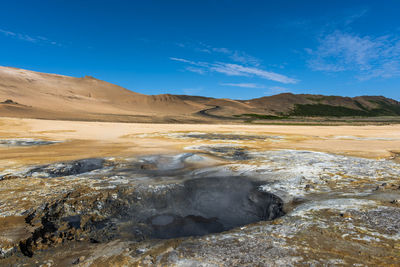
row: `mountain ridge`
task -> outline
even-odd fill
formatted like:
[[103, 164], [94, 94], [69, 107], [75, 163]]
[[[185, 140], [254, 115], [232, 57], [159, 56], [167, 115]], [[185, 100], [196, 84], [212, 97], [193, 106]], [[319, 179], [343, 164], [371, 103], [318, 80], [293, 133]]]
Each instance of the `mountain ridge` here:
[[334, 116], [332, 117], [353, 116], [371, 117], [382, 116], [400, 116], [400, 102], [383, 96], [364, 96], [350, 97], [285, 93], [246, 100], [223, 99], [201, 96], [179, 95], [169, 94], [147, 95], [131, 91], [120, 86], [88, 76], [77, 78], [63, 75], [43, 73], [10, 67], [0, 67], [0, 116], [55, 119], [142, 122], [216, 122], [229, 119], [236, 121], [242, 116], [246, 117], [246, 114], [253, 114], [254, 119], [258, 116], [269, 118]]

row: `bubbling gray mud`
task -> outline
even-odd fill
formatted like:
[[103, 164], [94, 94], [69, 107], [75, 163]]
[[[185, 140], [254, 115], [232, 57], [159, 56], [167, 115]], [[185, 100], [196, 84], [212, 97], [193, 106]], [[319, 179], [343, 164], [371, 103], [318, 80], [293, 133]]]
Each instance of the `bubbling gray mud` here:
[[155, 238], [171, 238], [189, 236], [199, 236], [223, 231], [260, 221], [271, 220], [283, 215], [283, 203], [279, 198], [271, 194], [259, 190], [259, 184], [247, 178], [241, 177], [210, 177], [187, 180], [183, 184], [163, 192], [152, 193], [147, 191], [142, 191], [135, 197], [141, 200], [134, 204], [130, 212], [135, 221], [147, 227], [141, 228], [135, 228], [134, 231], [139, 233], [143, 232]]

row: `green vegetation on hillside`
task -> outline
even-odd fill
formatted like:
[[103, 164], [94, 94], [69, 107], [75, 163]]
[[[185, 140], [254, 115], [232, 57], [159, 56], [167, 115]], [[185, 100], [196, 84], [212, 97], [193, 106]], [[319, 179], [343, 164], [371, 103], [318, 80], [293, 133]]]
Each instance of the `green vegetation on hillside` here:
[[371, 115], [372, 114], [377, 114], [373, 116], [399, 116], [400, 114], [400, 105], [392, 105], [388, 103], [383, 101], [380, 101], [368, 100], [372, 103], [378, 104], [379, 106], [379, 108], [374, 109], [370, 110]]
[[336, 106], [321, 104], [295, 104], [294, 109], [287, 115], [292, 116], [314, 117], [318, 116], [325, 117], [323, 116], [340, 117], [347, 117], [356, 116], [365, 117], [388, 116], [396, 116], [400, 115], [400, 106], [395, 105], [391, 105], [385, 102], [381, 101], [374, 101], [380, 107], [373, 109], [367, 109], [358, 102], [355, 104], [360, 107], [360, 110], [340, 106]]
[[340, 106], [334, 106], [322, 104], [295, 104], [294, 109], [287, 115], [292, 116], [302, 116], [306, 117], [321, 116], [321, 117], [328, 116], [338, 117], [351, 116], [368, 116], [367, 112], [363, 110], [358, 110]]
[[310, 96], [306, 97], [306, 99], [317, 102], [326, 101], [333, 100], [337, 97], [335, 96], [319, 96], [313, 95], [315, 96]]
[[235, 115], [235, 117], [242, 117], [246, 118], [250, 121], [257, 120], [281, 120], [290, 119], [290, 117], [367, 117], [390, 116], [400, 116], [400, 105], [396, 105], [388, 103], [383, 101], [375, 100], [369, 100], [370, 102], [375, 104], [378, 106], [377, 108], [369, 109], [364, 106], [359, 102], [355, 100], [355, 104], [360, 108], [358, 109], [345, 107], [343, 106], [336, 106], [324, 104], [316, 103], [318, 104], [295, 104], [293, 110], [284, 115], [270, 115], [256, 114], [246, 113], [248, 114]]

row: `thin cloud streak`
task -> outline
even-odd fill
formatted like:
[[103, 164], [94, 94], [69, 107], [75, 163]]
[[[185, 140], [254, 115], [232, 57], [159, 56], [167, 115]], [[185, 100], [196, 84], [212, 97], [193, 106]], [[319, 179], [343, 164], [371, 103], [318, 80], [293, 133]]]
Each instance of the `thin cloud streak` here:
[[191, 64], [195, 64], [195, 62], [180, 58], [171, 57], [168, 59], [175, 61], [187, 63]]
[[0, 33], [1, 33], [7, 36], [15, 36], [17, 35], [13, 32], [8, 31], [1, 29], [0, 28]]
[[229, 49], [224, 47], [214, 47], [210, 45], [206, 44], [202, 42], [198, 42], [196, 43], [192, 42], [182, 43], [178, 42], [173, 44], [181, 48], [190, 49], [199, 52], [210, 54], [218, 54], [223, 55], [232, 60], [236, 62], [244, 65], [253, 66], [257, 67], [261, 65], [261, 60], [242, 51]]
[[9, 31], [1, 29], [0, 28], [0, 33], [1, 33], [6, 36], [19, 39], [20, 40], [31, 42], [35, 43], [35, 42], [39, 41], [37, 39], [25, 34], [16, 33]]
[[236, 76], [251, 77], [255, 76], [264, 79], [270, 80], [287, 84], [292, 83], [296, 83], [299, 81], [281, 74], [276, 73], [263, 70], [259, 68], [253, 67], [248, 67], [237, 64], [218, 62], [211, 63], [205, 62], [198, 62], [185, 59], [181, 58], [170, 57], [171, 60], [193, 65], [198, 67], [205, 72], [216, 72], [224, 74], [230, 76]]
[[346, 26], [351, 24], [357, 20], [365, 16], [369, 11], [369, 9], [368, 8], [364, 8], [353, 14], [344, 18], [344, 22], [343, 22]]
[[220, 85], [225, 86], [239, 87], [246, 88], [265, 88], [265, 86], [263, 85], [261, 85], [253, 83], [220, 83]]
[[279, 82], [287, 84], [289, 83], [293, 84], [299, 82], [295, 79], [293, 79], [281, 74], [276, 73], [263, 70], [258, 68], [252, 67], [247, 67], [236, 64], [224, 63], [217, 63], [211, 68], [214, 70], [218, 72], [224, 73], [228, 75], [235, 76], [257, 76], [257, 77], [265, 79]]
[[34, 43], [43, 43], [53, 45], [62, 46], [62, 45], [45, 37], [41, 36], [33, 37], [29, 35], [25, 34], [18, 33], [2, 29], [0, 29], [0, 33], [7, 37], [15, 38], [20, 40], [29, 42]]
[[261, 62], [262, 61], [257, 58], [252, 56], [242, 51], [227, 49], [229, 48], [217, 48], [209, 46], [207, 46], [207, 51], [212, 51], [217, 53], [221, 53], [226, 55], [232, 60], [239, 63], [246, 65], [254, 66], [256, 67], [260, 66]]
[[188, 71], [196, 73], [203, 75], [207, 72], [203, 69], [195, 67], [189, 66], [188, 67], [184, 68]]

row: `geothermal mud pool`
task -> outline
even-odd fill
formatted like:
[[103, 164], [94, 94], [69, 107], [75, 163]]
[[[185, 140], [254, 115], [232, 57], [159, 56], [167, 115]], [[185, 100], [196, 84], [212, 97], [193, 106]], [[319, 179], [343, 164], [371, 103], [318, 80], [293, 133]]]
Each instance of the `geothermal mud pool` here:
[[63, 266], [67, 265], [100, 266], [136, 265], [141, 266], [232, 266], [297, 265], [339, 265], [354, 264], [358, 266], [397, 265], [400, 261], [400, 164], [393, 161], [360, 158], [310, 151], [288, 150], [263, 151], [248, 148], [245, 143], [230, 144], [217, 142], [228, 140], [244, 142], [265, 140], [268, 136], [249, 136], [234, 134], [197, 134], [186, 136], [198, 140], [195, 145], [185, 147], [185, 154], [83, 159], [32, 166], [21, 166], [0, 172], [0, 265], [24, 265]]

